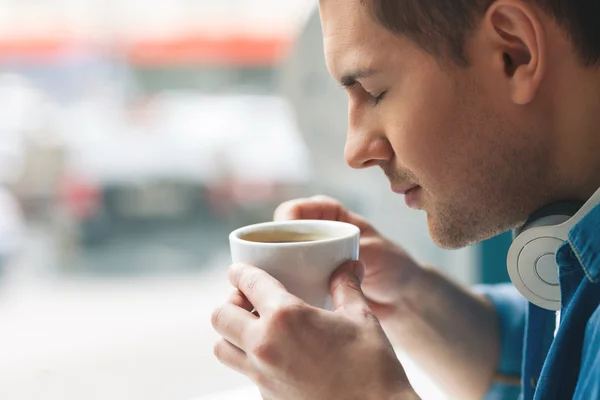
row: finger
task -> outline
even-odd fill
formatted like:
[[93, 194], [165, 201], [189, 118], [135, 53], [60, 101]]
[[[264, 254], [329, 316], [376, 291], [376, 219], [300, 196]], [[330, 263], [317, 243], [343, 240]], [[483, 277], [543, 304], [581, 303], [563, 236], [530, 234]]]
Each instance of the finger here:
[[375, 229], [366, 219], [361, 216], [350, 211], [347, 211], [346, 221], [345, 219], [343, 222], [347, 222], [356, 226], [360, 229], [361, 234], [363, 237], [368, 234], [374, 234], [378, 232]]
[[353, 317], [362, 319], [371, 317], [372, 312], [364, 295], [361, 288], [361, 282], [364, 276], [365, 270], [364, 264], [357, 261], [350, 261], [341, 266], [333, 275], [331, 281], [331, 292], [336, 312], [341, 312]]
[[211, 318], [211, 322], [213, 327], [217, 333], [239, 348], [244, 349], [245, 341], [246, 332], [257, 318], [246, 310], [243, 309], [229, 302], [214, 311]]
[[229, 300], [232, 303], [245, 310], [249, 312], [256, 317], [260, 317], [259, 313], [255, 309], [254, 307], [242, 292], [237, 289], [231, 296]]
[[213, 350], [214, 355], [221, 363], [234, 370], [242, 374], [247, 375], [250, 371], [250, 367], [247, 354], [240, 349], [224, 339], [221, 339], [215, 343]]
[[321, 207], [318, 218], [317, 219], [336, 221], [348, 222], [348, 213], [342, 203], [337, 200], [325, 195], [319, 195], [313, 196], [310, 200], [310, 202], [316, 205]]
[[302, 198], [288, 201], [283, 203], [275, 210], [274, 217], [274, 221], [285, 221], [292, 220], [309, 219], [307, 218], [303, 218], [303, 213], [304, 205], [309, 202], [309, 198]]
[[247, 298], [241, 291], [236, 289], [232, 294], [229, 299], [228, 301], [233, 304], [251, 313], [254, 308], [253, 306]]
[[280, 282], [264, 271], [255, 267], [243, 264], [233, 264], [229, 271], [229, 280], [232, 285], [243, 293], [261, 316], [280, 305], [274, 302], [280, 302], [286, 298], [293, 298]]
[[362, 234], [374, 232], [373, 227], [362, 217], [347, 210], [339, 201], [327, 196], [320, 195], [315, 197], [294, 200], [286, 202], [279, 206], [275, 212], [275, 221], [298, 220], [303, 219], [328, 220], [346, 222], [355, 225], [360, 229]]
[[314, 196], [314, 197], [298, 199], [286, 202], [279, 206], [275, 212], [275, 220], [295, 220], [299, 219], [330, 220], [339, 220], [340, 212], [343, 208], [342, 204], [336, 200], [327, 196]]

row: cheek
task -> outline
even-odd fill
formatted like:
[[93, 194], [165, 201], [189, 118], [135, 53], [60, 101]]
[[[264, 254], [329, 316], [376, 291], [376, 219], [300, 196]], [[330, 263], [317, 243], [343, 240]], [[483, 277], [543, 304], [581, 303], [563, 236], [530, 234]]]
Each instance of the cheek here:
[[[471, 123], [467, 119], [469, 110], [456, 101], [456, 92], [452, 90], [440, 90], [433, 87], [428, 90], [415, 91], [410, 99], [396, 116], [391, 128], [390, 140], [397, 156], [399, 167], [411, 172], [425, 189], [434, 193], [441, 193], [452, 190], [456, 183], [464, 180], [464, 176], [468, 171], [465, 152], [471, 151], [467, 129], [472, 128]], [[437, 88], [444, 87], [437, 84]]]

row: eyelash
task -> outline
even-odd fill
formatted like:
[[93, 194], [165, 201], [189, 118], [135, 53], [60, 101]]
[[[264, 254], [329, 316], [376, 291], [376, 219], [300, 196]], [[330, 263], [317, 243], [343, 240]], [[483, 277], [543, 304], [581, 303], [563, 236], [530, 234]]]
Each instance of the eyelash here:
[[[375, 96], [369, 94], [372, 98], [372, 102], [373, 106], [376, 106], [381, 103], [381, 102], [385, 97], [387, 93], [387, 91], [385, 91], [380, 94], [381, 95]], [[351, 84], [345, 85], [342, 85], [343, 88], [347, 90], [355, 86], [355, 83]]]
[[376, 106], [384, 99], [387, 93], [387, 91], [383, 91], [379, 96], [373, 96], [373, 105]]

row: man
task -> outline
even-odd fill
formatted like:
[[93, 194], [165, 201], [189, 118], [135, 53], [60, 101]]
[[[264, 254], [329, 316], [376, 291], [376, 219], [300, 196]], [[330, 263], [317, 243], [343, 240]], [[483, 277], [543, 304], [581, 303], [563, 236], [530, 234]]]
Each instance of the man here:
[[[320, 7], [328, 71], [349, 91], [349, 130], [345, 154], [348, 164], [355, 168], [380, 167], [388, 176], [393, 191], [405, 195], [409, 206], [426, 212], [431, 236], [443, 248], [459, 248], [524, 225], [530, 215], [541, 207], [563, 201], [586, 202], [600, 186], [600, 69], [600, 3], [588, 0], [320, 0]], [[556, 339], [546, 311], [529, 304], [513, 290], [502, 287], [484, 289], [484, 294], [472, 294], [429, 267], [419, 265], [398, 247], [381, 236], [369, 223], [330, 198], [318, 197], [284, 203], [276, 212], [276, 219], [328, 219], [352, 222], [361, 228], [361, 262], [345, 264], [332, 277], [331, 286], [336, 312], [313, 309], [287, 292], [276, 280], [252, 266], [233, 265], [229, 277], [236, 289], [229, 301], [213, 313], [213, 325], [223, 338], [214, 348], [220, 361], [254, 380], [265, 399], [308, 400], [351, 399], [413, 399], [417, 397], [390, 345], [401, 347], [455, 399], [476, 399], [511, 394], [510, 385], [519, 385], [524, 399], [600, 399], [600, 258], [600, 207], [596, 207], [571, 231], [571, 240], [557, 251], [563, 304], [561, 324]]]

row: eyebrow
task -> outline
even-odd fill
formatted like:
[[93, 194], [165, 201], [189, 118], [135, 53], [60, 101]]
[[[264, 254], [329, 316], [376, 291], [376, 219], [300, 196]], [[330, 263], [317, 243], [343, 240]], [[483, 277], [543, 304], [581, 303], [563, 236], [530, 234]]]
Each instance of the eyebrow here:
[[371, 76], [375, 74], [375, 71], [371, 70], [358, 70], [351, 73], [343, 75], [340, 81], [340, 85], [345, 88], [352, 87], [357, 83], [359, 79], [363, 79]]

